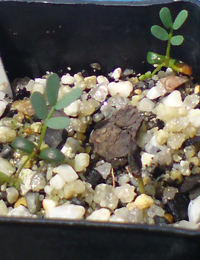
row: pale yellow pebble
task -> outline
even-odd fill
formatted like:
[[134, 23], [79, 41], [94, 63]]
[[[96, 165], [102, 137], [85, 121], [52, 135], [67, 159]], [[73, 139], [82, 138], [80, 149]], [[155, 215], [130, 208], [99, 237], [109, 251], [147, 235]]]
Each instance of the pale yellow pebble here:
[[169, 132], [165, 130], [161, 130], [157, 131], [155, 135], [156, 137], [157, 142], [162, 145], [166, 143], [169, 136]]
[[32, 124], [31, 123], [31, 128], [32, 132], [37, 134], [38, 132], [38, 135], [41, 131], [42, 127], [42, 123], [40, 122], [36, 122]]
[[96, 76], [92, 75], [94, 76], [91, 76], [84, 78], [84, 82], [85, 84], [87, 89], [90, 89], [97, 84], [97, 81]]
[[34, 108], [33, 110], [30, 100], [31, 99], [25, 99], [23, 100], [18, 100], [13, 102], [12, 107], [13, 109], [17, 109], [17, 110], [25, 115], [32, 116], [35, 114]]
[[189, 161], [189, 162], [194, 164], [194, 166], [199, 166], [199, 158], [195, 156], [195, 157], [190, 158]]
[[196, 132], [196, 127], [190, 125], [188, 126], [184, 129], [182, 130], [183, 134], [186, 136], [186, 139], [191, 138], [193, 138], [195, 136]]
[[16, 208], [20, 206], [21, 205], [25, 206], [26, 207], [27, 207], [27, 203], [25, 197], [22, 197], [18, 199], [14, 205], [14, 208]]
[[181, 181], [182, 179], [182, 175], [180, 171], [176, 169], [172, 169], [172, 172], [171, 170], [170, 175], [172, 180], [177, 180]]
[[134, 95], [131, 100], [130, 103], [131, 105], [136, 106], [137, 106], [141, 98], [140, 95]]
[[128, 204], [127, 207], [130, 210], [135, 209], [133, 208], [137, 207], [143, 210], [143, 209], [147, 209], [148, 208], [152, 205], [154, 204], [154, 200], [152, 199], [153, 198], [145, 194], [142, 194], [140, 195], [136, 198], [134, 202]]
[[141, 89], [137, 89], [133, 92], [135, 92], [135, 94], [139, 95], [143, 92], [142, 91]]
[[200, 85], [196, 85], [194, 89], [194, 93], [197, 94], [200, 92]]
[[17, 122], [22, 123], [22, 122], [24, 118], [24, 114], [21, 112], [19, 112], [13, 116], [13, 120], [14, 118]]
[[44, 199], [42, 202], [42, 203], [44, 210], [48, 210], [57, 206], [58, 206], [58, 202], [50, 199]]
[[[28, 160], [26, 164], [25, 163], [24, 168], [30, 169], [31, 168], [33, 164], [31, 160]], [[27, 160], [28, 156], [29, 155], [25, 155], [23, 156], [22, 156], [21, 160], [20, 164], [21, 162], [21, 165]]]

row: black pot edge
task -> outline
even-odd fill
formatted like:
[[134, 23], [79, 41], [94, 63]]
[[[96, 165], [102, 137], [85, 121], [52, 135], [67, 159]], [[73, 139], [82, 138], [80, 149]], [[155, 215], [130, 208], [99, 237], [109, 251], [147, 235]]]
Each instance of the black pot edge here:
[[73, 220], [65, 219], [67, 220], [57, 219], [46, 219], [19, 217], [5, 217], [1, 216], [0, 219], [0, 226], [3, 225], [24, 225], [32, 226], [34, 229], [34, 226], [43, 226], [47, 227], [51, 225], [52, 226], [57, 227], [62, 226], [63, 228], [74, 227], [79, 228], [83, 227], [98, 228], [104, 228], [108, 230], [110, 229], [115, 230], [123, 230], [147, 232], [154, 233], [159, 234], [157, 233], [164, 234], [170, 234], [179, 235], [187, 237], [199, 237], [200, 235], [200, 230], [193, 230], [173, 227], [171, 226], [163, 226], [143, 224], [132, 223], [134, 224], [126, 223], [104, 222], [97, 221], [77, 220]]
[[58, 0], [45, 0], [47, 1], [41, 0], [0, 0], [0, 2], [13, 2], [30, 3], [34, 3], [53, 4], [82, 4], [80, 5], [89, 4], [103, 5], [116, 6], [149, 6], [157, 4], [162, 4], [167, 4], [175, 2], [186, 2], [193, 3], [199, 6], [200, 6], [200, 1], [198, 0], [177, 0], [179, 1], [173, 0], [163, 0], [162, 3], [161, 2], [160, 0], [140, 0], [134, 0], [130, 1], [124, 0], [112, 0], [108, 1], [96, 0]]

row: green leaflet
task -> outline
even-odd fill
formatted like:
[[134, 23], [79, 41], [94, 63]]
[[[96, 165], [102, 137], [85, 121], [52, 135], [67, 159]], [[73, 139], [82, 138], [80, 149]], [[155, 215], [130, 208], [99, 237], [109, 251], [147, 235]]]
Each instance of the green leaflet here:
[[174, 30], [178, 30], [183, 24], [184, 23], [188, 16], [188, 12], [186, 10], [182, 10], [177, 16], [173, 24], [173, 28]]
[[45, 90], [46, 97], [48, 101], [50, 106], [54, 106], [56, 103], [58, 95], [59, 88], [60, 84], [60, 80], [57, 74], [53, 73], [55, 74], [50, 74], [47, 78], [47, 82]]
[[32, 106], [37, 116], [41, 119], [45, 119], [47, 116], [48, 111], [47, 110], [46, 102], [43, 96], [40, 92], [34, 92], [31, 96], [30, 98]]
[[57, 103], [55, 107], [58, 110], [62, 109], [66, 107], [72, 103], [80, 97], [82, 93], [82, 89], [78, 88], [74, 89], [72, 89], [72, 91], [68, 93], [59, 101]]
[[166, 7], [163, 7], [160, 11], [159, 16], [160, 14], [160, 18], [164, 26], [168, 29], [172, 27], [172, 19], [170, 10]]
[[166, 30], [163, 28], [157, 25], [153, 25], [151, 28], [151, 31], [152, 35], [153, 35], [160, 40], [164, 41], [168, 40], [169, 36]]
[[54, 129], [63, 129], [67, 127], [70, 123], [70, 119], [67, 117], [56, 117], [52, 118], [49, 118], [51, 119], [47, 120], [46, 124], [49, 128]]

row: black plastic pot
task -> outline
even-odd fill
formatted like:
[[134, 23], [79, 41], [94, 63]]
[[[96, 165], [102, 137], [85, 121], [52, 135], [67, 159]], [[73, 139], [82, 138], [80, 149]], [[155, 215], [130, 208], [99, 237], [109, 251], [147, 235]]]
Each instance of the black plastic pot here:
[[[71, 73], [84, 70], [89, 74], [93, 72], [89, 64], [97, 61], [101, 66], [100, 74], [106, 74], [119, 66], [123, 68], [131, 68], [138, 72], [144, 72], [148, 69], [152, 69], [146, 62], [146, 51], [154, 51], [161, 54], [165, 52], [166, 44], [155, 39], [150, 32], [151, 25], [160, 23], [158, 13], [162, 6], [168, 6], [175, 17], [180, 10], [187, 9], [189, 13], [188, 20], [180, 30], [180, 34], [184, 34], [185, 42], [179, 47], [172, 47], [171, 56], [187, 63], [193, 68], [194, 76], [198, 78], [200, 73], [200, 1], [186, 1], [148, 1], [68, 1], [60, 0], [58, 4], [52, 4], [53, 0], [42, 3], [38, 1], [28, 2], [16, 1], [0, 1], [0, 52], [10, 81], [22, 76], [37, 77], [42, 75], [47, 71], [53, 71], [61, 74], [67, 72], [67, 67], [71, 66]], [[200, 259], [200, 231], [189, 231], [166, 227], [102, 223], [94, 223], [82, 221], [76, 221], [0, 218], [0, 260], [38, 260], [43, 259], [54, 260], [65, 259], [82, 260], [87, 259], [98, 260], [102, 259], [106, 260], [145, 259], [151, 260], [164, 259]]]

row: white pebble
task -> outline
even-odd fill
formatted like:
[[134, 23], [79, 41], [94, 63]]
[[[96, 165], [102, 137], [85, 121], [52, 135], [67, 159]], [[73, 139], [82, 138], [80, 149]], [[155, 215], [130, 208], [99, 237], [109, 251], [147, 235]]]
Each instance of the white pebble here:
[[142, 167], [145, 168], [151, 166], [153, 161], [154, 155], [149, 153], [144, 152], [141, 157]]
[[195, 108], [196, 104], [197, 106], [199, 102], [199, 96], [195, 94], [190, 95], [186, 96], [186, 98], [185, 98], [183, 103], [186, 109], [189, 110]]
[[61, 80], [62, 84], [66, 85], [70, 85], [74, 83], [75, 82], [75, 78], [69, 74], [65, 74], [67, 75], [63, 75], [61, 78]]
[[78, 180], [78, 176], [74, 169], [69, 165], [67, 164], [61, 164], [63, 165], [59, 165], [59, 166], [54, 168], [53, 170], [54, 172], [59, 174], [65, 181], [66, 182], [71, 182], [76, 180], [77, 178]]
[[178, 90], [175, 90], [166, 97], [161, 100], [161, 101], [165, 106], [170, 107], [168, 106], [173, 107], [181, 107], [183, 103], [182, 101], [181, 94]]
[[96, 186], [94, 196], [93, 198], [94, 202], [98, 203], [101, 207], [105, 208], [114, 209], [117, 207], [118, 203], [118, 199], [116, 195], [114, 194], [113, 193], [113, 187], [110, 185], [104, 184], [100, 184]]
[[9, 160], [3, 159], [1, 156], [0, 159], [0, 171], [7, 175], [9, 178], [15, 171], [15, 167], [12, 166], [8, 161]]
[[174, 224], [173, 225], [174, 227], [187, 229], [196, 230], [194, 229], [199, 229], [199, 224], [193, 223], [195, 222], [191, 222], [184, 220], [181, 221]]
[[10, 187], [6, 189], [7, 197], [7, 201], [11, 204], [12, 204], [17, 201], [19, 194], [18, 190], [17, 189], [13, 187]]
[[0, 118], [2, 116], [5, 110], [8, 103], [8, 102], [4, 100], [0, 100]]
[[106, 179], [110, 173], [111, 171], [112, 165], [110, 163], [106, 162], [104, 163], [103, 164], [96, 167], [95, 166], [95, 170], [96, 170], [101, 174], [104, 179]]
[[35, 174], [35, 171], [33, 171], [29, 169], [24, 169], [20, 172], [19, 177], [23, 182], [24, 183], [20, 185], [21, 193], [21, 195], [25, 195], [30, 189], [31, 191], [31, 183], [32, 179]]
[[200, 222], [200, 196], [199, 196], [193, 200], [191, 200], [188, 206], [188, 217], [190, 222], [192, 222], [196, 223]]
[[116, 81], [120, 79], [118, 78], [120, 78], [122, 73], [122, 69], [119, 67], [117, 68], [113, 71], [113, 72], [108, 75], [116, 80]]
[[100, 102], [103, 102], [106, 98], [108, 94], [108, 89], [107, 85], [101, 84], [103, 85], [99, 85], [91, 89], [91, 91], [89, 93], [91, 97]]
[[16, 136], [16, 131], [12, 129], [9, 127], [4, 126], [0, 126], [0, 143], [7, 143], [13, 141]]
[[200, 109], [192, 109], [188, 111], [188, 120], [192, 125], [196, 127], [200, 127]]
[[148, 112], [153, 110], [155, 106], [154, 102], [147, 98], [143, 98], [139, 103], [138, 105], [138, 109], [141, 111], [148, 111]]
[[42, 202], [43, 207], [45, 211], [48, 210], [49, 210], [58, 206], [58, 202], [50, 199], [44, 199]]
[[85, 213], [85, 208], [82, 206], [70, 204], [69, 205], [63, 204], [65, 205], [58, 206], [45, 211], [45, 217], [48, 218], [66, 219], [81, 219]]
[[95, 210], [94, 213], [93, 211], [91, 215], [87, 217], [87, 220], [96, 221], [108, 221], [110, 217], [111, 212], [108, 209], [102, 208], [98, 210]]
[[135, 192], [135, 187], [130, 185], [131, 184], [122, 184], [124, 185], [115, 188], [114, 193], [123, 203], [128, 203], [132, 201], [133, 201], [133, 200], [137, 194]]
[[35, 82], [32, 87], [31, 92], [31, 94], [35, 92], [41, 92], [39, 93], [44, 94], [45, 90], [45, 85], [38, 82]]
[[97, 77], [97, 83], [99, 84], [103, 84], [108, 85], [109, 81], [105, 76], [104, 76], [101, 75]]
[[11, 210], [7, 215], [7, 216], [18, 217], [30, 217], [32, 216], [27, 208], [22, 205], [18, 206], [18, 207]]
[[64, 108], [64, 113], [69, 116], [76, 117], [79, 113], [80, 105], [81, 101], [79, 100], [77, 100], [71, 103], [71, 104]]
[[81, 172], [85, 170], [88, 166], [90, 162], [90, 156], [86, 153], [79, 153], [81, 154], [77, 154], [75, 157], [74, 162], [74, 168], [76, 172]]
[[156, 86], [151, 88], [147, 93], [146, 96], [148, 99], [153, 100], [161, 96], [164, 96], [167, 92], [164, 87], [159, 81]]
[[112, 82], [108, 84], [108, 90], [111, 96], [115, 96], [119, 94], [119, 95], [124, 97], [128, 97], [133, 90], [133, 86], [130, 81], [125, 81], [123, 82]]
[[7, 215], [8, 211], [7, 207], [4, 201], [2, 200], [0, 200], [0, 216], [3, 216]]
[[59, 190], [62, 189], [65, 183], [65, 180], [58, 174], [55, 175], [55, 176], [51, 178], [50, 183], [50, 184], [55, 190]]

